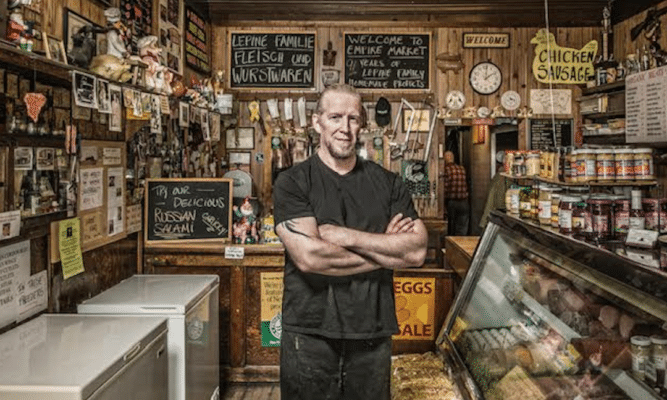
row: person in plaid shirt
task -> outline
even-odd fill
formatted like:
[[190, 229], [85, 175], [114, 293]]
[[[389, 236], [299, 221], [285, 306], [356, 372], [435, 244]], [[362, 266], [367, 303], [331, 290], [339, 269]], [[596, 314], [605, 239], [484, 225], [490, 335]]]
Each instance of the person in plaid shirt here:
[[445, 162], [444, 173], [444, 191], [445, 195], [448, 220], [448, 235], [463, 236], [468, 234], [470, 215], [469, 195], [465, 168], [454, 163], [454, 155], [451, 151], [447, 151], [444, 155]]

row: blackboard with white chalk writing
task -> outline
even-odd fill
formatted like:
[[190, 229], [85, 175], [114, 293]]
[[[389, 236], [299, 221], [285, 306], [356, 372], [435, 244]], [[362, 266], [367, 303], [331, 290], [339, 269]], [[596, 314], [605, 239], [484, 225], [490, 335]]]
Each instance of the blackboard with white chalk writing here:
[[573, 142], [573, 123], [572, 119], [557, 119], [553, 120], [549, 118], [543, 119], [530, 119], [530, 141], [532, 150], [545, 150], [550, 147], [554, 147], [571, 146]]
[[430, 83], [430, 34], [360, 33], [345, 33], [345, 82], [357, 88], [364, 89], [397, 90], [428, 90]]
[[261, 33], [245, 32], [231, 32], [229, 37], [230, 49], [228, 65], [230, 69], [229, 77], [231, 88], [315, 88], [315, 46], [316, 40], [315, 33]]
[[226, 241], [232, 239], [230, 230], [232, 217], [232, 180], [219, 178], [175, 178], [173, 179], [151, 179], [147, 181], [145, 201], [145, 235], [146, 243], [158, 241], [194, 241], [221, 240]]

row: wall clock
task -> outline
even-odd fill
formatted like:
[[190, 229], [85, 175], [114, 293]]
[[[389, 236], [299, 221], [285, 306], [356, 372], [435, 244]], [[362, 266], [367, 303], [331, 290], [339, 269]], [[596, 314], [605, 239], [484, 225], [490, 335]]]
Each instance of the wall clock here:
[[452, 90], [447, 93], [445, 100], [446, 104], [449, 109], [455, 110], [459, 110], [465, 105], [466, 99], [465, 95], [460, 91], [456, 90]]
[[479, 118], [487, 118], [491, 113], [490, 109], [488, 107], [482, 106], [483, 107], [479, 107], [477, 111], [477, 114]]
[[509, 91], [504, 92], [501, 98], [501, 104], [506, 110], [511, 111], [516, 110], [520, 106], [521, 98], [518, 92], [511, 90], [507, 90]]
[[480, 94], [487, 95], [496, 92], [500, 87], [502, 83], [502, 73], [499, 67], [493, 63], [488, 61], [481, 62], [472, 67], [469, 77], [470, 84], [474, 91]]

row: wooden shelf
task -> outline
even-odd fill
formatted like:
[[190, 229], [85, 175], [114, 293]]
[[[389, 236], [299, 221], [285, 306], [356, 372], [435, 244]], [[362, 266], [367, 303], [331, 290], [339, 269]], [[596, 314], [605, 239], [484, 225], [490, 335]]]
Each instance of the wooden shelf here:
[[607, 112], [601, 113], [594, 113], [586, 114], [582, 113], [582, 118], [587, 119], [605, 119], [623, 117], [625, 116], [625, 112], [624, 110], [620, 110], [618, 111]]
[[501, 173], [501, 175], [509, 179], [518, 180], [531, 180], [563, 186], [573, 187], [578, 186], [612, 187], [627, 186], [640, 186], [644, 187], [657, 185], [657, 180], [633, 180], [611, 181], [607, 182], [591, 181], [583, 183], [584, 182], [566, 182], [545, 178], [538, 176], [530, 176], [518, 177], [505, 173]]
[[582, 88], [582, 96], [592, 95], [594, 94], [612, 92], [617, 91], [621, 91], [625, 89], [625, 81], [621, 80], [613, 83], [602, 85], [597, 86], [589, 88]]

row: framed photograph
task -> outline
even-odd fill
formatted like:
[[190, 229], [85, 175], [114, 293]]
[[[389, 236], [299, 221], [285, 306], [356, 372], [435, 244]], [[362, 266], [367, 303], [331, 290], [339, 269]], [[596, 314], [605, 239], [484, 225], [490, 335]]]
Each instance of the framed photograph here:
[[96, 89], [97, 85], [97, 78], [93, 75], [88, 74], [77, 71], [73, 71], [73, 77], [72, 81], [75, 104], [80, 107], [91, 108], [97, 108], [97, 93]]
[[109, 93], [109, 82], [102, 79], [97, 79], [97, 93], [98, 109], [100, 113], [111, 114], [111, 107]]
[[119, 85], [109, 84], [108, 88], [109, 92], [110, 104], [110, 108], [111, 112], [109, 118], [109, 130], [115, 132], [121, 132], [122, 124], [122, 89]]
[[[410, 131], [413, 132], [428, 132], [430, 128], [431, 109], [416, 109], [412, 118], [412, 125]], [[403, 114], [403, 131], [407, 132], [410, 127], [410, 120], [413, 113], [412, 110], [405, 109], [402, 110]]]
[[228, 154], [229, 160], [229, 164], [232, 165], [250, 165], [251, 161], [251, 153], [249, 152], [229, 152]]
[[182, 127], [187, 128], [189, 125], [189, 104], [184, 102], [179, 102], [179, 126]]
[[36, 151], [36, 170], [54, 170], [55, 162], [55, 148], [38, 148], [34, 151]]
[[229, 149], [246, 150], [250, 150], [254, 149], [254, 127], [239, 127], [236, 129], [228, 129], [226, 132], [226, 148]]
[[14, 150], [14, 170], [32, 170], [33, 164], [33, 147], [16, 147]]
[[64, 46], [63, 41], [57, 38], [50, 36], [45, 33], [42, 33], [43, 35], [45, 46], [44, 45], [47, 58], [53, 60], [67, 64], [67, 58]]
[[[64, 48], [68, 54], [73, 48], [73, 42], [72, 37], [83, 27], [87, 25], [91, 25], [95, 28], [103, 28], [98, 24], [97, 24], [68, 8], [64, 8], [63, 21], [63, 36]], [[93, 56], [106, 52], [106, 34], [100, 33], [95, 34], [96, 42], [96, 51], [93, 52]]]

